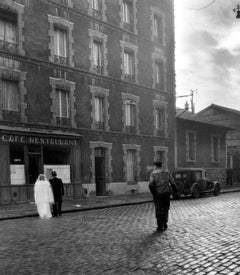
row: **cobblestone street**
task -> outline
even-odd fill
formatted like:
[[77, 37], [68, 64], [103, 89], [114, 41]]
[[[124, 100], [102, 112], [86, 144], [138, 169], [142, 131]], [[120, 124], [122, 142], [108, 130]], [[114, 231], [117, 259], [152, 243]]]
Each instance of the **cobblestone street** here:
[[184, 199], [172, 201], [169, 222], [169, 230], [159, 233], [155, 233], [156, 225], [153, 203], [144, 204], [65, 214], [60, 218], [48, 220], [41, 220], [37, 217], [14, 220], [1, 221], [0, 232], [1, 245], [0, 250], [0, 274], [8, 274], [127, 274], [189, 274], [212, 274], [240, 274], [240, 252], [239, 247], [240, 235], [239, 231], [240, 225], [240, 193], [230, 193], [217, 196], [207, 196], [200, 199]]

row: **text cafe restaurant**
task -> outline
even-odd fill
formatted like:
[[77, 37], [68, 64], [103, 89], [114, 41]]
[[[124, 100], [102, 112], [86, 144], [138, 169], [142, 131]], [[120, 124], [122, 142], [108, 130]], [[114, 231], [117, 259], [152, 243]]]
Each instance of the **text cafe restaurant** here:
[[4, 203], [34, 201], [33, 192], [34, 184], [40, 173], [44, 173], [49, 179], [51, 176], [51, 171], [54, 170], [57, 172], [58, 176], [62, 178], [64, 185], [66, 197], [73, 198], [81, 197], [81, 160], [80, 135], [74, 133], [54, 131], [48, 132], [34, 131], [27, 129], [24, 131], [8, 131], [0, 129], [0, 204]]

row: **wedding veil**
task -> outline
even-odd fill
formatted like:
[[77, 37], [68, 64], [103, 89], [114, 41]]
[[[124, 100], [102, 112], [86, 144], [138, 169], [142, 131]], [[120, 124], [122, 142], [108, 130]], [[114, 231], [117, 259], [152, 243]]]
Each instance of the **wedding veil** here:
[[44, 174], [40, 174], [38, 177], [34, 186], [34, 198], [36, 203], [41, 203], [45, 202], [49, 203], [53, 203], [54, 199], [53, 200], [53, 195], [50, 183], [49, 182]]

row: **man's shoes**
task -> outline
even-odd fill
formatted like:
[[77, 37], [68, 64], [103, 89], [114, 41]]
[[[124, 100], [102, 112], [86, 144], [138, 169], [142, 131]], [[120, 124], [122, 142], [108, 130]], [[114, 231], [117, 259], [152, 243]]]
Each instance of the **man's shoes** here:
[[156, 231], [159, 232], [163, 231], [163, 227], [157, 227]]
[[168, 228], [168, 227], [167, 223], [164, 223], [162, 228], [163, 230], [167, 230]]

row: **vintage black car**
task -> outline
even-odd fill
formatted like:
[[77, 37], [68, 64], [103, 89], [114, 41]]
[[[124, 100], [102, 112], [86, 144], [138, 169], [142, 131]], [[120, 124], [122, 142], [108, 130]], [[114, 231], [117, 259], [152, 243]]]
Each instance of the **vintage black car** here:
[[173, 177], [175, 181], [176, 187], [176, 191], [172, 193], [174, 198], [179, 198], [183, 195], [187, 196], [188, 195], [192, 195], [193, 198], [198, 198], [204, 193], [211, 193], [215, 195], [216, 196], [220, 194], [221, 186], [219, 182], [215, 181], [211, 181], [211, 180], [206, 178], [206, 172], [204, 169], [200, 168], [186, 168], [177, 170], [173, 173]]

